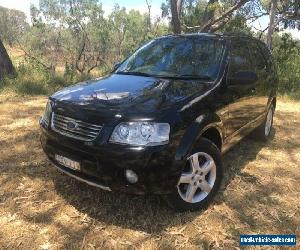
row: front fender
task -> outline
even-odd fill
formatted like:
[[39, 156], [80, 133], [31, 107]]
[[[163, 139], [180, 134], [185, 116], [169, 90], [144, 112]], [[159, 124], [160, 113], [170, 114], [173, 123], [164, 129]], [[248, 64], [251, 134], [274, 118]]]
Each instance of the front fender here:
[[222, 127], [223, 127], [221, 119], [215, 114], [211, 113], [209, 114], [205, 114], [201, 115], [195, 119], [189, 127], [188, 127], [183, 135], [175, 154], [175, 161], [180, 161], [186, 158], [193, 148], [193, 147], [197, 142], [203, 132], [209, 128], [212, 127], [216, 128], [219, 132], [222, 138]]

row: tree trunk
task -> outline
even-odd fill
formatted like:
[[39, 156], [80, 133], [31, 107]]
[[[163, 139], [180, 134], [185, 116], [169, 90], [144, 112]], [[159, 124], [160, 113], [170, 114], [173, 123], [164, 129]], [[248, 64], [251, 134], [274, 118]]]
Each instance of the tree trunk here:
[[11, 61], [3, 44], [1, 40], [0, 41], [0, 79], [3, 79], [5, 75], [11, 75], [11, 76], [15, 74], [15, 70]]
[[277, 0], [272, 0], [271, 4], [270, 15], [269, 14], [270, 19], [268, 31], [267, 38], [267, 44], [270, 49], [272, 49], [272, 38], [275, 26], [275, 18], [277, 6]]
[[176, 34], [180, 34], [181, 32], [180, 14], [182, 6], [182, 0], [170, 0], [171, 8], [171, 12], [172, 16], [171, 19], [173, 31]]
[[148, 9], [148, 13], [147, 24], [147, 29], [149, 30], [147, 30], [150, 34], [151, 30], [151, 7], [152, 7], [149, 1], [150, 0], [146, 0], [146, 4]]

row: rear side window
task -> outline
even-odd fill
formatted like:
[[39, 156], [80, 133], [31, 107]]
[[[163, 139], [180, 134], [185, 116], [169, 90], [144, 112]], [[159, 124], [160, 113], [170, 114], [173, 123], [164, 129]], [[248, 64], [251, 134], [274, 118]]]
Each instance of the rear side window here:
[[267, 62], [261, 48], [259, 48], [257, 44], [253, 42], [252, 41], [249, 45], [249, 49], [250, 47], [253, 63], [254, 65], [257, 70], [267, 70], [268, 66]]
[[266, 60], [267, 64], [267, 70], [270, 71], [274, 71], [272, 72], [276, 73], [276, 71], [274, 63], [271, 52], [270, 51], [266, 45], [262, 43], [258, 43], [258, 45], [262, 52]]
[[249, 71], [253, 70], [251, 59], [248, 47], [245, 41], [241, 40], [233, 40], [231, 43], [231, 49], [229, 67], [228, 77], [232, 77], [239, 71]]

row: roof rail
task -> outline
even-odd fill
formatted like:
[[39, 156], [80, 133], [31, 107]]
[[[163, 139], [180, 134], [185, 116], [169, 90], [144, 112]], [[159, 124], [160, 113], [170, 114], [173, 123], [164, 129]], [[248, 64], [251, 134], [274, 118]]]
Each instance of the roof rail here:
[[222, 34], [225, 36], [236, 36], [243, 37], [256, 38], [254, 37], [250, 34], [242, 32], [226, 32]]

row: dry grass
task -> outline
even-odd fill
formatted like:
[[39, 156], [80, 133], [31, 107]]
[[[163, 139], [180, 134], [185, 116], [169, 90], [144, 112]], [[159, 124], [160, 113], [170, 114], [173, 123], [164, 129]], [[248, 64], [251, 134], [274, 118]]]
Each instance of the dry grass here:
[[[5, 44], [5, 47], [9, 56], [13, 62], [15, 66], [19, 65], [22, 61], [23, 63], [26, 57], [24, 50], [21, 48], [17, 46], [11, 47], [7, 44]], [[57, 58], [56, 61], [57, 64], [55, 70], [57, 75], [62, 76], [64, 76], [63, 75], [65, 71], [65, 62], [63, 61], [58, 61], [62, 58]], [[90, 73], [92, 79], [104, 75], [103, 70], [98, 70], [100, 69], [94, 68]]]
[[19, 62], [24, 60], [25, 54], [23, 50], [17, 47], [10, 47], [10, 46], [6, 44], [5, 47], [10, 57], [13, 61], [14, 63], [18, 64]]
[[224, 248], [228, 249], [239, 248], [239, 234], [244, 233], [295, 233], [300, 226], [300, 102], [292, 102], [285, 100], [279, 102], [275, 120], [275, 138], [267, 145], [247, 138], [225, 156], [226, 176], [222, 189], [214, 203], [206, 211], [177, 214], [167, 208], [159, 198], [154, 196], [146, 197], [105, 192], [78, 182], [56, 171], [46, 159], [39, 145], [37, 120], [45, 104], [46, 98], [1, 95], [0, 101], [0, 248], [9, 249], [75, 249], [114, 248], [163, 249], [180, 248], [197, 249], [201, 248], [210, 249]]

